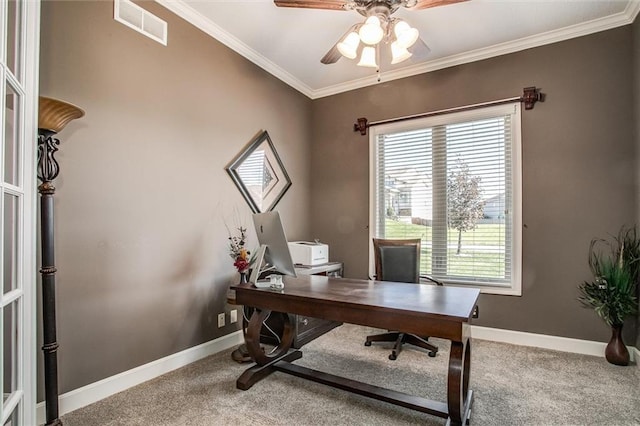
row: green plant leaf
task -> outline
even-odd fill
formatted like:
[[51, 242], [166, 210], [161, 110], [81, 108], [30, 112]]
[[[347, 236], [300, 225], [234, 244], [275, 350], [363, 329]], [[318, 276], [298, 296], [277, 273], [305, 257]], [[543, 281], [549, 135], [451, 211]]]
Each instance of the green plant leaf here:
[[583, 306], [592, 308], [608, 325], [622, 324], [625, 319], [637, 312], [638, 303], [636, 295], [640, 270], [640, 241], [635, 227], [631, 228], [622, 227], [617, 236], [611, 241], [600, 239], [592, 239], [589, 250], [589, 267], [595, 279], [590, 282], [586, 281], [579, 285], [580, 295], [578, 299]]

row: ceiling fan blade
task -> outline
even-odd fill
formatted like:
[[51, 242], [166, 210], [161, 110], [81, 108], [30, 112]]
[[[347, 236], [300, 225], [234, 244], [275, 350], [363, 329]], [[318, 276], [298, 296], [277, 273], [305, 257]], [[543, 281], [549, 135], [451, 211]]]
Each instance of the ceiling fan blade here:
[[424, 9], [429, 8], [451, 4], [467, 1], [469, 0], [417, 0], [417, 4], [409, 9], [413, 10]]
[[340, 10], [346, 10], [347, 0], [274, 0], [275, 5], [279, 7], [306, 8], [317, 9]]
[[336, 45], [334, 45], [323, 57], [321, 60], [321, 63], [326, 65], [336, 63], [342, 56], [338, 50]]
[[342, 56], [337, 47], [338, 43], [340, 43], [350, 32], [354, 31], [358, 28], [359, 24], [354, 24], [344, 33], [326, 54], [325, 54], [321, 60], [321, 63], [326, 64], [332, 64], [337, 62]]

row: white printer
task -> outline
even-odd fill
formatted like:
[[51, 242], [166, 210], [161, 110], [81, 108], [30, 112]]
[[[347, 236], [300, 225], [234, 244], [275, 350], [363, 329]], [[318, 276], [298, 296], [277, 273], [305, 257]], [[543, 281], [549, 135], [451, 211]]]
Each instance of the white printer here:
[[329, 263], [329, 249], [327, 245], [319, 242], [294, 241], [288, 243], [293, 262], [295, 264], [311, 266]]

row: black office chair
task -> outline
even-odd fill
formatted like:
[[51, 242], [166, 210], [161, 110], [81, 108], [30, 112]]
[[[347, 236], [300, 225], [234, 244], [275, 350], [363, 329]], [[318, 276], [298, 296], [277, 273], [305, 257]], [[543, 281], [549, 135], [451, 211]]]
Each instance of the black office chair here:
[[[420, 239], [394, 240], [373, 238], [376, 280], [415, 283], [420, 283]], [[371, 346], [371, 342], [395, 342], [392, 352], [389, 356], [389, 360], [395, 360], [402, 349], [403, 344], [408, 343], [428, 350], [429, 357], [435, 357], [437, 352], [438, 348], [427, 341], [428, 337], [420, 337], [416, 335], [399, 332], [390, 332], [381, 334], [368, 336], [365, 342], [365, 346]], [[428, 277], [422, 277], [441, 285], [443, 284]]]

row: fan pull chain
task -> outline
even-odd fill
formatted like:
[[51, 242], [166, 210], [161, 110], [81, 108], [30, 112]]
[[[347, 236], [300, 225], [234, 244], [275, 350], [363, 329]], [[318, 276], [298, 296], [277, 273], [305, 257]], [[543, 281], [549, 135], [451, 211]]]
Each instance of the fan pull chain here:
[[381, 63], [380, 58], [381, 60], [380, 53], [380, 44], [379, 42], [376, 46], [376, 62], [377, 66], [376, 68], [377, 78], [377, 82], [379, 83], [381, 82], [381, 78], [380, 65]]

